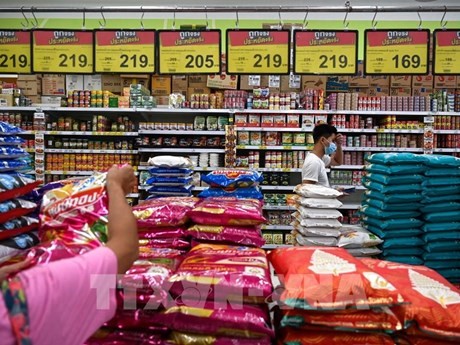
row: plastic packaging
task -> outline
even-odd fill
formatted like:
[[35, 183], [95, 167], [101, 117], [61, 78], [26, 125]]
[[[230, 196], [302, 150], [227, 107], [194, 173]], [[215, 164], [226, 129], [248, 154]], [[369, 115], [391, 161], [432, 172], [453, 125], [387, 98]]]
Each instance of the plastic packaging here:
[[294, 188], [294, 192], [306, 198], [335, 198], [339, 197], [344, 194], [332, 188], [325, 187], [317, 184], [299, 184]]
[[254, 186], [263, 181], [263, 177], [262, 174], [256, 171], [248, 170], [216, 170], [206, 175], [202, 175], [202, 180], [208, 184], [212, 187], [233, 188], [245, 188], [249, 187]]
[[17, 198], [24, 195], [28, 193], [38, 186], [40, 182], [37, 182], [21, 174], [0, 174], [0, 202], [11, 199]]
[[6, 201], [0, 203], [0, 223], [3, 223], [11, 219], [26, 215], [32, 212], [36, 209], [37, 205], [34, 203], [27, 200], [22, 199], [18, 198], [19, 199], [14, 199]]
[[20, 235], [38, 228], [39, 223], [38, 219], [26, 216], [22, 216], [17, 218], [9, 220], [3, 223], [0, 223], [0, 240], [8, 239], [9, 238]]
[[148, 160], [148, 164], [151, 166], [166, 168], [193, 168], [193, 164], [191, 160], [189, 158], [185, 157], [171, 156], [165, 155], [163, 156], [159, 156], [153, 157]]
[[312, 208], [331, 209], [336, 209], [340, 208], [343, 204], [339, 201], [335, 199], [315, 198], [308, 198], [300, 197], [296, 199], [297, 203], [303, 206]]
[[248, 188], [244, 188], [228, 189], [230, 190], [219, 188], [208, 188], [202, 191], [198, 196], [201, 198], [210, 198], [223, 197], [227, 197], [232, 198], [230, 197], [245, 199], [256, 199], [263, 200], [263, 195], [260, 191], [258, 187], [250, 187]]
[[265, 240], [261, 236], [260, 228], [256, 227], [247, 227], [225, 226], [199, 225], [194, 225], [187, 230], [187, 234], [193, 238], [200, 241], [213, 242], [231, 244], [237, 244], [247, 246], [261, 247], [265, 244]]
[[4, 136], [6, 137], [1, 136], [2, 134], [1, 132], [0, 135], [0, 146], [5, 146], [3, 145], [10, 146], [15, 145], [17, 146], [22, 144], [26, 141], [20, 137], [16, 136]]
[[342, 215], [342, 214], [338, 211], [334, 209], [325, 209], [311, 208], [300, 206], [296, 209], [300, 212], [300, 217], [304, 218], [327, 219], [337, 219], [343, 216]]
[[3, 136], [15, 135], [22, 132], [22, 128], [21, 130], [20, 128], [9, 124], [10, 123], [0, 121], [0, 135]]

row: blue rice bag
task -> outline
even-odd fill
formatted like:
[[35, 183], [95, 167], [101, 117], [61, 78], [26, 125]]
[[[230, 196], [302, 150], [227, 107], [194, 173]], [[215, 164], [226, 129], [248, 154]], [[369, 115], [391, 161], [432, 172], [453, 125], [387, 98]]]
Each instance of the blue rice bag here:
[[250, 170], [216, 170], [206, 175], [202, 175], [201, 179], [212, 187], [233, 188], [245, 188], [255, 186], [262, 182], [263, 178], [262, 174], [256, 171]]

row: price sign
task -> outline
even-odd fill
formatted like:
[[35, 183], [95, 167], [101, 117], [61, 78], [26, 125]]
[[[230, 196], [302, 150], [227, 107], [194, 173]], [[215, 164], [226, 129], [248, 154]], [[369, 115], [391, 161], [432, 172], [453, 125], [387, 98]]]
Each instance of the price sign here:
[[226, 52], [227, 74], [289, 74], [290, 68], [290, 30], [267, 30], [255, 29], [253, 30], [227, 30], [227, 41]]
[[94, 60], [96, 73], [140, 73], [149, 74], [155, 72], [155, 30], [99, 30], [95, 32]]
[[8, 30], [0, 30], [0, 73], [31, 73], [31, 54], [30, 49], [31, 35], [30, 31]]
[[428, 74], [429, 46], [430, 33], [429, 30], [365, 30], [365, 48], [364, 73], [371, 75], [390, 74], [394, 75], [401, 74], [407, 75], [416, 74]]
[[93, 74], [93, 31], [61, 30], [37, 30], [32, 32], [32, 44], [33, 56], [32, 71], [39, 73], [64, 73]]
[[199, 31], [195, 30], [185, 31], [162, 31], [158, 32], [159, 74], [220, 74], [221, 66], [220, 62], [221, 30], [213, 30]]
[[294, 33], [294, 73], [299, 74], [313, 74], [354, 75], [357, 73], [358, 31], [306, 31], [296, 30]]
[[433, 34], [434, 38], [434, 47], [433, 70], [433, 74], [445, 74], [443, 75], [455, 74], [460, 75], [460, 29], [453, 29], [449, 30], [435, 30]]

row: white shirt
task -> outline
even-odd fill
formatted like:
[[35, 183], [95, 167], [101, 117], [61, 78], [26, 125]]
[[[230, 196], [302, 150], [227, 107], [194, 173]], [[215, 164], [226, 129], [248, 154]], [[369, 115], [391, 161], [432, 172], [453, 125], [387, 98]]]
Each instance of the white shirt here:
[[326, 170], [326, 166], [329, 166], [331, 162], [331, 158], [325, 154], [321, 160], [316, 154], [310, 152], [307, 155], [302, 168], [302, 181], [306, 180], [318, 183], [323, 186], [330, 187], [328, 179]]

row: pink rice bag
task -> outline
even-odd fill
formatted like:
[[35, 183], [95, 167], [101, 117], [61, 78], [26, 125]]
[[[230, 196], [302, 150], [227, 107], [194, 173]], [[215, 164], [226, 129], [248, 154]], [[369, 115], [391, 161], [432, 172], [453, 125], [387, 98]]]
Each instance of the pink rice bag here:
[[178, 227], [159, 227], [157, 228], [146, 228], [138, 229], [138, 235], [139, 239], [149, 239], [170, 238], [180, 238], [185, 236], [185, 229]]
[[166, 248], [178, 249], [183, 250], [187, 250], [190, 246], [190, 242], [184, 239], [178, 238], [159, 238], [155, 239], [140, 239], [139, 242], [140, 247]]
[[258, 339], [249, 339], [233, 337], [223, 337], [208, 335], [202, 335], [187, 333], [178, 332], [174, 331], [171, 335], [171, 339], [173, 340], [175, 345], [195, 345], [199, 344], [214, 345], [270, 345], [273, 343], [269, 337]]
[[139, 248], [139, 259], [150, 259], [154, 258], [156, 259], [160, 258], [167, 259], [172, 259], [177, 260], [175, 261], [179, 263], [182, 261], [183, 257], [186, 252], [181, 250], [169, 248], [156, 248], [149, 246], [144, 246]]
[[253, 199], [247, 199], [227, 198], [224, 197], [220, 198], [211, 198], [203, 199], [194, 209], [189, 212], [189, 216], [196, 224], [215, 225], [223, 225], [250, 226], [259, 225], [267, 221], [262, 214], [262, 204], [260, 201]]
[[165, 197], [161, 198], [157, 198], [148, 200], [132, 208], [137, 221], [139, 228], [164, 227], [177, 226], [185, 224], [188, 219], [187, 214], [196, 204], [199, 200], [198, 198], [190, 197]]
[[163, 317], [164, 323], [172, 330], [189, 333], [202, 334], [206, 335], [248, 338], [274, 338], [274, 333], [270, 325], [270, 320], [267, 307], [254, 305], [237, 305], [234, 309], [226, 303], [221, 303], [220, 307], [210, 302], [206, 302], [202, 308], [184, 305], [171, 307], [166, 310]]
[[238, 244], [248, 246], [262, 247], [265, 243], [265, 241], [262, 237], [260, 228], [255, 226], [250, 227], [224, 226], [202, 225], [196, 225], [189, 227], [186, 233], [194, 239], [205, 242], [214, 242], [232, 244]]
[[126, 331], [122, 330], [116, 330], [105, 328], [101, 328], [87, 340], [84, 345], [163, 345], [172, 344], [165, 340], [159, 335], [143, 332]]
[[161, 324], [164, 316], [162, 312], [154, 310], [139, 309], [133, 310], [126, 310], [119, 308], [113, 318], [104, 324], [105, 327], [127, 331], [139, 331], [155, 333], [166, 333], [169, 329], [165, 326]]
[[209, 299], [234, 301], [238, 302], [263, 303], [272, 291], [271, 279], [266, 255], [264, 250], [257, 248], [237, 246], [210, 244], [201, 244], [192, 248], [183, 261], [176, 273], [168, 279], [173, 284], [171, 288], [171, 294], [187, 301], [194, 300], [203, 301]]

